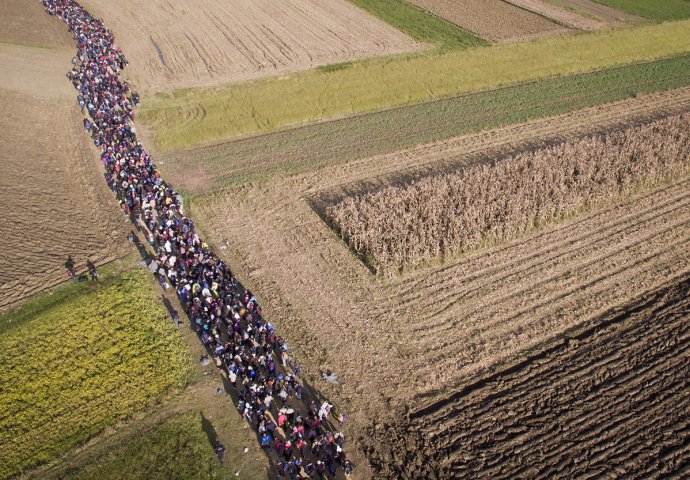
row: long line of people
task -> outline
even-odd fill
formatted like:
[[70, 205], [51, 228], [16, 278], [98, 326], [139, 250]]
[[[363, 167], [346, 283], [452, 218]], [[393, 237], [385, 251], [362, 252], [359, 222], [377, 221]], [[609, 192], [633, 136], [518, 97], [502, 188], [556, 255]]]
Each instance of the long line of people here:
[[115, 45], [113, 36], [100, 19], [96, 19], [73, 0], [40, 0], [47, 12], [64, 20], [77, 42], [78, 50], [68, 77], [78, 92], [77, 99], [84, 115], [84, 127], [100, 151], [107, 184], [115, 194], [123, 210], [146, 236], [156, 255], [149, 266], [153, 272], [172, 285], [185, 308], [197, 333], [237, 392], [237, 405], [242, 415], [256, 428], [262, 447], [273, 453], [278, 475], [293, 478], [335, 478], [339, 472], [348, 473], [353, 469], [343, 450], [344, 436], [330, 427], [331, 405], [304, 399], [299, 369], [290, 367], [286, 343], [263, 317], [261, 308], [251, 292], [243, 290], [229, 269], [196, 232], [194, 222], [183, 215], [180, 197], [160, 176], [153, 161], [138, 140], [133, 126], [134, 110], [138, 97], [119, 73], [128, 64], [121, 50]]

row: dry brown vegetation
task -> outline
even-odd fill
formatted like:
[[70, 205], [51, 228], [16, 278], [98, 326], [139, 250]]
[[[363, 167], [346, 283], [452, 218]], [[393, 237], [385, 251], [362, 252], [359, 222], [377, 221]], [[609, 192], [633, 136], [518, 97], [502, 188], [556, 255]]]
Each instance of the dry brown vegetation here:
[[410, 2], [463, 28], [481, 37], [500, 43], [513, 42], [567, 33], [568, 29], [541, 16], [517, 7], [501, 0], [466, 0], [459, 2], [452, 0], [410, 0]]
[[405, 268], [436, 257], [474, 249], [487, 242], [504, 241], [560, 217], [568, 216], [579, 209], [616, 198], [642, 186], [653, 186], [687, 172], [690, 165], [690, 115], [684, 114], [645, 125], [510, 157], [492, 165], [480, 165], [454, 173], [426, 178], [408, 185], [390, 187], [380, 191], [345, 199], [327, 208], [327, 216], [355, 252], [372, 260], [375, 266], [382, 269]]
[[83, 4], [88, 10], [101, 17], [113, 32], [130, 62], [127, 73], [140, 91], [147, 93], [253, 79], [264, 76], [313, 68], [317, 66], [375, 56], [388, 55], [419, 49], [421, 44], [345, 0], [241, 0], [230, 3], [222, 0], [199, 0], [192, 2], [161, 0], [146, 1], [124, 0], [113, 3], [108, 0], [83, 0]]

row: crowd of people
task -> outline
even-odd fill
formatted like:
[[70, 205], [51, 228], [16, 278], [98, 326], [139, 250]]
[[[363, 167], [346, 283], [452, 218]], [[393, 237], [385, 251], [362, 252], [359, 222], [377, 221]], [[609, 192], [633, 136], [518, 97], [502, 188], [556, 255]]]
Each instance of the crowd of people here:
[[77, 98], [84, 115], [84, 127], [99, 149], [107, 183], [116, 196], [123, 210], [146, 237], [155, 254], [148, 268], [174, 288], [191, 321], [193, 327], [235, 390], [236, 403], [240, 412], [256, 429], [262, 447], [271, 453], [279, 476], [291, 478], [335, 478], [340, 472], [349, 473], [353, 467], [343, 451], [344, 436], [331, 426], [332, 404], [305, 398], [299, 370], [291, 365], [286, 342], [263, 317], [261, 308], [254, 295], [241, 287], [229, 269], [196, 232], [194, 222], [183, 214], [180, 196], [160, 176], [153, 161], [138, 140], [133, 126], [134, 110], [138, 97], [119, 73], [128, 63], [109, 30], [74, 0], [40, 0], [47, 12], [64, 20], [77, 42], [78, 50], [68, 77], [78, 92]]

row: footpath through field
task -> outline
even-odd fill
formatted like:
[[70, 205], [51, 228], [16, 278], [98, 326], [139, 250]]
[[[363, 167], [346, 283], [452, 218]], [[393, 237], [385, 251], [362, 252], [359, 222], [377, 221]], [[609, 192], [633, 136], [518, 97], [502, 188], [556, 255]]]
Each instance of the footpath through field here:
[[147, 265], [162, 285], [172, 284], [202, 342], [213, 354], [215, 362], [228, 379], [240, 412], [257, 431], [262, 445], [276, 465], [279, 475], [297, 476], [301, 474], [337, 477], [350, 472], [353, 467], [344, 452], [344, 437], [329, 420], [334, 406], [326, 401], [315, 403], [320, 398], [300, 377], [300, 368], [290, 360], [285, 340], [277, 335], [273, 326], [263, 318], [260, 304], [251, 292], [244, 290], [230, 270], [196, 232], [194, 222], [183, 214], [180, 196], [160, 176], [153, 161], [138, 140], [132, 124], [137, 96], [132, 94], [128, 83], [120, 78], [120, 72], [127, 64], [124, 54], [115, 46], [112, 32], [73, 0], [43, 0], [46, 11], [64, 21], [77, 42], [78, 50], [68, 77], [77, 90], [85, 128], [100, 151], [107, 184], [115, 194], [123, 210], [146, 236], [156, 255]]

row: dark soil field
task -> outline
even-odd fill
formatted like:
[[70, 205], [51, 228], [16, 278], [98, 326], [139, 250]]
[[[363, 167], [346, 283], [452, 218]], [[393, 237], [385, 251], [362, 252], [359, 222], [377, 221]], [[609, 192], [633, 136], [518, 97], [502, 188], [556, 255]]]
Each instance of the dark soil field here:
[[522, 362], [482, 379], [447, 398], [409, 412], [409, 422], [373, 427], [370, 453], [379, 474], [388, 478], [480, 478], [485, 479], [540, 478], [686, 478], [690, 473], [690, 295], [690, 277], [685, 276], [601, 317], [597, 327], [568, 336], [549, 349], [530, 355]]

